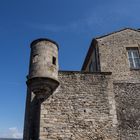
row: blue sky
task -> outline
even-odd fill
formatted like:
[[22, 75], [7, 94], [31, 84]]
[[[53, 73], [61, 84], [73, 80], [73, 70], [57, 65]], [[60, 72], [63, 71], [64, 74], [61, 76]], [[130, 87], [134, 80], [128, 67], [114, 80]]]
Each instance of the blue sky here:
[[0, 95], [0, 137], [21, 137], [23, 129], [24, 115], [25, 108], [26, 90], [26, 86], [25, 82], [28, 71], [28, 66], [30, 49], [29, 46], [31, 41], [37, 38], [46, 37], [56, 41], [60, 45], [59, 58], [60, 70], [80, 70], [84, 59], [92, 38], [102, 35], [127, 27], [136, 28], [140, 28], [140, 20], [139, 16], [140, 10], [140, 0], [0, 0], [0, 49], [1, 47], [0, 56], [1, 63], [0, 72], [0, 88], [1, 86]]

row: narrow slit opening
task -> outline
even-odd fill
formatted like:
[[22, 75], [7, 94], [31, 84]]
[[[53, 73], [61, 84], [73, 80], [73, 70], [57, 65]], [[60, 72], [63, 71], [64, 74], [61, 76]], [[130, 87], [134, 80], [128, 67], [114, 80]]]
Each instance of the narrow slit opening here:
[[56, 57], [53, 56], [52, 60], [52, 64], [55, 65], [56, 65]]

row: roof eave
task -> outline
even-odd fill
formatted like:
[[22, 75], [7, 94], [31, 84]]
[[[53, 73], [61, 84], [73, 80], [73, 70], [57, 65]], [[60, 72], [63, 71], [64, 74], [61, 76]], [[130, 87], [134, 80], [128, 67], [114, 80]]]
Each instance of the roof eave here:
[[109, 33], [102, 36], [97, 37], [95, 38], [96, 40], [109, 36], [122, 31], [130, 29], [129, 30], [137, 31], [135, 32], [140, 32], [140, 30], [126, 27], [127, 28], [120, 29], [120, 30]]

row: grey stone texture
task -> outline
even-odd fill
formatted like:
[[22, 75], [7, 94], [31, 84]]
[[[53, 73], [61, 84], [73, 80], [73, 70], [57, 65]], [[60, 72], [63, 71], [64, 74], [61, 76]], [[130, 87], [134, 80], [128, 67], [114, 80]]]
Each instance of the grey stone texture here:
[[30, 63], [28, 79], [27, 84], [28, 88], [37, 95], [38, 98], [46, 98], [51, 94], [52, 94], [55, 89], [57, 88], [59, 84], [58, 79], [58, 47], [56, 43], [47, 39], [40, 39], [33, 41], [31, 44], [31, 48]]
[[[130, 69], [129, 64], [127, 53], [127, 47], [136, 47], [140, 50], [140, 32], [136, 30], [130, 29], [125, 29], [120, 31], [104, 36], [95, 39], [95, 43], [90, 47], [97, 47], [98, 59], [98, 65], [101, 71], [95, 72], [89, 72], [89, 65], [93, 57], [93, 52], [89, 49], [89, 58], [84, 60], [87, 61], [84, 68], [81, 72], [69, 71], [58, 71], [58, 80], [60, 84], [56, 90], [46, 98], [37, 98], [36, 94], [32, 90], [29, 84], [27, 94], [24, 131], [24, 140], [140, 140], [140, 70]], [[46, 87], [48, 86], [46, 83]]]
[[[111, 80], [112, 80], [110, 73], [106, 73], [88, 74], [77, 72], [60, 72], [59, 77], [60, 85], [56, 92], [43, 102], [41, 106], [41, 111], [40, 134], [40, 139], [43, 140], [47, 139], [48, 140], [79, 140], [83, 139], [88, 140], [109, 140], [116, 139], [117, 130], [116, 127], [116, 121], [113, 120], [116, 119], [116, 113], [111, 102], [109, 104], [109, 99], [112, 94], [112, 84]], [[111, 99], [114, 100], [114, 98]]]
[[114, 80], [138, 80], [139, 82], [140, 76], [140, 70], [131, 70], [129, 66], [129, 64], [127, 52], [127, 48], [132, 47], [138, 47], [139, 51], [140, 49], [140, 32], [130, 29], [127, 29], [123, 30], [107, 36], [99, 38], [97, 38], [97, 45], [99, 49], [100, 65], [101, 71], [105, 72], [109, 71], [112, 72], [112, 77], [113, 75]]
[[139, 140], [140, 138], [140, 83], [114, 83], [114, 90], [116, 102], [117, 113], [118, 121], [119, 136], [121, 140]]
[[[58, 47], [54, 43], [44, 39], [44, 41], [42, 38], [41, 42], [39, 39], [39, 41], [35, 41], [35, 43], [32, 43], [31, 46], [31, 52], [30, 65], [28, 78], [30, 79], [36, 77], [45, 77], [54, 79], [58, 80]], [[55, 60], [54, 59], [55, 63], [54, 65], [53, 63], [53, 57]]]
[[127, 48], [132, 47], [130, 48], [136, 47], [140, 50], [140, 32], [138, 31], [133, 30], [129, 29], [126, 29], [121, 31], [102, 38], [102, 37], [97, 39], [99, 49], [100, 63], [101, 71], [111, 71], [112, 73], [113, 83], [113, 87], [115, 96], [116, 108], [118, 124], [118, 139], [123, 140], [139, 140], [140, 138], [140, 107], [139, 109], [140, 103], [140, 70], [132, 69], [130, 69], [129, 64], [128, 56], [127, 52]]

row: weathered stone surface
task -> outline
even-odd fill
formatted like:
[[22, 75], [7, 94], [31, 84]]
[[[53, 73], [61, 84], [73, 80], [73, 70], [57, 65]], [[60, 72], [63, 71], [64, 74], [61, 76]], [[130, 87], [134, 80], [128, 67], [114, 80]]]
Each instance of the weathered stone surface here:
[[131, 70], [129, 66], [129, 62], [127, 52], [127, 48], [130, 47], [137, 47], [140, 51], [140, 45], [139, 47], [140, 41], [140, 32], [134, 30], [128, 29], [121, 31], [110, 35], [102, 38], [97, 39], [99, 50], [100, 63], [100, 67], [102, 72], [108, 72], [108, 71], [112, 72], [112, 75], [115, 80], [125, 80], [129, 81], [130, 80], [139, 81], [140, 77], [140, 70]]
[[[58, 48], [56, 44], [52, 42], [48, 41], [46, 40], [48, 39], [38, 39], [40, 40], [35, 40], [31, 45], [31, 55], [29, 73], [28, 78], [40, 77], [44, 77], [51, 78], [57, 80], [58, 78]], [[53, 63], [53, 58], [55, 59]]]
[[[40, 133], [41, 139], [71, 140], [110, 140], [115, 140], [117, 135], [115, 122], [113, 120], [116, 113], [111, 102], [109, 105], [109, 95], [111, 98], [112, 88], [112, 84], [110, 75], [105, 75], [104, 73], [100, 74], [83, 74], [79, 72], [75, 73], [76, 72], [60, 72], [59, 75], [60, 86], [55, 93], [42, 103], [42, 108], [45, 108], [41, 112], [41, 120]], [[112, 97], [112, 101], [114, 100]], [[112, 109], [112, 114], [111, 112]]]
[[120, 139], [123, 140], [139, 140], [140, 138], [140, 83], [114, 83], [114, 90], [116, 101], [117, 114], [119, 125], [119, 131]]
[[[28, 87], [28, 91], [26, 107], [25, 121], [24, 140], [39, 140], [37, 139], [44, 140], [140, 140], [140, 74], [140, 70], [129, 69], [129, 65], [127, 53], [127, 47], [136, 47], [140, 49], [139, 45], [140, 43], [140, 32], [130, 29], [126, 29], [121, 31], [120, 31], [94, 40], [93, 47], [97, 47], [98, 59], [99, 64], [98, 65], [101, 71], [101, 72], [96, 73], [70, 72], [60, 71], [58, 78], [60, 85], [53, 94], [49, 96], [45, 100], [41, 100], [37, 99], [34, 93]], [[88, 72], [90, 63], [93, 58], [92, 52], [90, 52], [88, 58], [85, 66], [84, 71]], [[49, 74], [40, 67], [36, 67], [37, 73], [41, 70], [43, 73], [38, 74]], [[40, 65], [45, 66], [42, 58]], [[51, 49], [51, 52], [55, 53]], [[48, 53], [48, 58], [50, 55]], [[93, 63], [94, 65], [97, 63]]]

